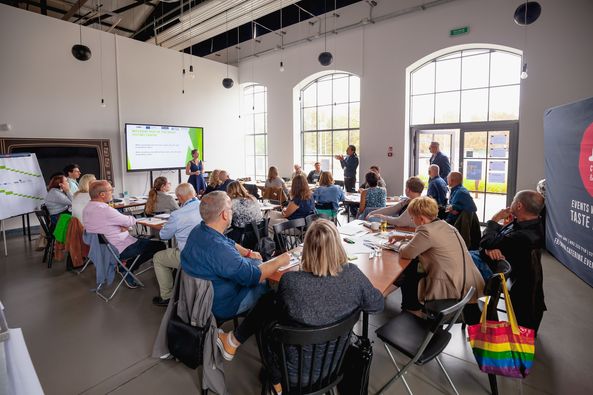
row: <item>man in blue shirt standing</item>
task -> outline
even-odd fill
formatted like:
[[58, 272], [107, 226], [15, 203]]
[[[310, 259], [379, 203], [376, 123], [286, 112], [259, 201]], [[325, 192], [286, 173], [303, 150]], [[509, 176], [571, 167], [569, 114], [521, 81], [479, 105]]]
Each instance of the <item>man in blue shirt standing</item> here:
[[356, 147], [353, 145], [349, 145], [346, 152], [347, 156], [338, 155], [334, 158], [339, 159], [342, 169], [344, 169], [344, 185], [346, 192], [355, 192], [356, 176], [359, 163], [358, 157], [356, 153]]
[[472, 212], [476, 212], [477, 208], [468, 190], [462, 185], [463, 175], [459, 172], [451, 172], [447, 178], [449, 186], [451, 190], [449, 202], [450, 203], [447, 209], [448, 214], [445, 220], [452, 225], [454, 225], [459, 215], [462, 211]]
[[430, 165], [428, 173], [429, 173], [429, 184], [427, 194], [427, 196], [432, 197], [437, 203], [439, 207], [443, 207], [447, 205], [447, 196], [448, 190], [447, 183], [444, 179], [440, 177], [439, 172], [440, 170], [438, 165], [432, 164], [434, 165]]
[[166, 223], [162, 225], [159, 234], [161, 240], [168, 240], [175, 237], [177, 242], [177, 248], [169, 248], [163, 251], [156, 253], [153, 257], [153, 261], [155, 273], [160, 290], [160, 295], [153, 298], [153, 304], [161, 306], [167, 306], [172, 293], [174, 281], [172, 273], [173, 269], [177, 269], [180, 264], [180, 256], [191, 230], [200, 223], [202, 219], [199, 211], [200, 203], [196, 196], [195, 190], [191, 184], [187, 183], [182, 183], [177, 186], [175, 193], [179, 202], [180, 208], [172, 212], [170, 217]]
[[447, 179], [448, 174], [450, 173], [451, 169], [449, 158], [440, 151], [440, 147], [438, 142], [434, 141], [430, 145], [429, 150], [432, 155], [429, 161], [430, 165], [435, 164], [439, 166], [439, 175], [443, 180]]

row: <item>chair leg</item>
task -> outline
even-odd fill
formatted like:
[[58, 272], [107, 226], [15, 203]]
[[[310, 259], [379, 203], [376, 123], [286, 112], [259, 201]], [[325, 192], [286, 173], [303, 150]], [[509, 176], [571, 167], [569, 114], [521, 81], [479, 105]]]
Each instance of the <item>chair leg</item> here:
[[83, 266], [80, 270], [75, 271], [77, 275], [79, 275], [83, 273], [86, 269], [90, 263], [91, 261], [92, 260], [88, 257], [87, 257]]
[[496, 375], [492, 374], [488, 374], [489, 381], [492, 395], [498, 395], [497, 382], [497, 380]]
[[55, 242], [53, 239], [51, 242], [50, 240], [50, 245], [47, 267], [50, 268], [52, 267], [53, 263], [54, 254], [55, 246]]
[[400, 370], [400, 369], [391, 352], [387, 344], [383, 344], [397, 370], [397, 374], [378, 391], [379, 395], [384, 393], [397, 379], [401, 378], [409, 394], [414, 395], [413, 394], [407, 382], [403, 376], [406, 372], [409, 367], [413, 362], [413, 359], [407, 364]]
[[449, 383], [453, 389], [456, 395], [460, 395], [459, 394], [450, 377], [444, 367], [438, 356], [435, 358], [442, 371], [443, 371]]

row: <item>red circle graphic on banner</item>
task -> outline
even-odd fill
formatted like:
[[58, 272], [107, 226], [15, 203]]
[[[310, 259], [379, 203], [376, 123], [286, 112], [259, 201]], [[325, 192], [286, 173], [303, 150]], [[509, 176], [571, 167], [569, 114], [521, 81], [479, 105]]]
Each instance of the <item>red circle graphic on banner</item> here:
[[580, 147], [579, 168], [582, 181], [585, 188], [593, 198], [593, 123], [588, 126], [583, 135]]

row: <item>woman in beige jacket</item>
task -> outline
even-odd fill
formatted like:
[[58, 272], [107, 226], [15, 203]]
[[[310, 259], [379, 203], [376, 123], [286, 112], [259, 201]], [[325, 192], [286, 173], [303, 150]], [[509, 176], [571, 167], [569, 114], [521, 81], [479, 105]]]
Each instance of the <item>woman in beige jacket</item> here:
[[[414, 279], [419, 277], [414, 273], [407, 272], [405, 282], [401, 289], [405, 299], [404, 287], [417, 287], [418, 300], [427, 301], [443, 299], [461, 299], [471, 286], [477, 290], [470, 303], [477, 303], [477, 298], [482, 295], [484, 287], [484, 280], [475, 266], [463, 240], [456, 229], [444, 221], [437, 219], [438, 207], [435, 201], [429, 197], [419, 197], [410, 202], [407, 210], [417, 226], [414, 236], [393, 236], [389, 241], [410, 240], [398, 250], [403, 259], [413, 259], [418, 257], [420, 265], [426, 275], [419, 283], [414, 283]], [[406, 309], [415, 310], [414, 303], [406, 306], [407, 301], [403, 300], [402, 304]], [[465, 284], [464, 281], [464, 264], [465, 266]]]

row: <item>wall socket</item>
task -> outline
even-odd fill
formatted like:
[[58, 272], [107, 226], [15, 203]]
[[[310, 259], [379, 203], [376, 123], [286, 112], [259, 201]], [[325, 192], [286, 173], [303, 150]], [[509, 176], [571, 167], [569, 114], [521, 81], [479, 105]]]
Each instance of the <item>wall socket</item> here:
[[7, 123], [3, 123], [1, 124], [0, 125], [0, 131], [10, 131], [12, 129], [12, 125]]

